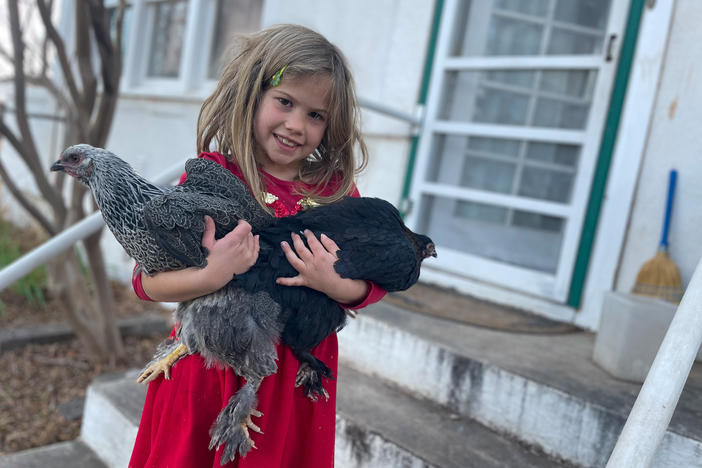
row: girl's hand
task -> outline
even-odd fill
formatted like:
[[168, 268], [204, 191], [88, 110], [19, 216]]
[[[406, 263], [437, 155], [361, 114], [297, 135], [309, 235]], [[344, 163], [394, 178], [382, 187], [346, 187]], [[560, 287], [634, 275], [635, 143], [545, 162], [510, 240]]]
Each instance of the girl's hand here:
[[364, 299], [368, 292], [369, 285], [364, 280], [354, 280], [340, 277], [333, 267], [338, 258], [336, 254], [339, 248], [335, 242], [323, 233], [319, 239], [309, 230], [305, 230], [304, 234], [309, 248], [305, 245], [300, 236], [295, 233], [291, 234], [294, 249], [286, 242], [282, 242], [281, 246], [287, 259], [299, 274], [294, 277], [287, 278], [281, 277], [277, 279], [277, 283], [286, 286], [306, 286], [324, 293], [332, 299], [342, 304], [352, 304], [357, 303]]
[[190, 267], [185, 269], [162, 272], [152, 276], [142, 274], [142, 285], [146, 294], [154, 301], [179, 302], [190, 300], [213, 292], [221, 288], [231, 280], [233, 275], [244, 273], [255, 263], [259, 252], [259, 238], [251, 234], [251, 227], [246, 221], [240, 221], [237, 227], [221, 239], [215, 240], [215, 228], [213, 220], [205, 216], [205, 228], [202, 239], [202, 245], [209, 250], [206, 268]]
[[213, 290], [219, 289], [231, 280], [235, 275], [246, 273], [255, 263], [259, 254], [259, 235], [252, 236], [250, 224], [243, 220], [239, 220], [237, 227], [220, 239], [215, 239], [215, 227], [213, 219], [206, 215], [202, 243], [203, 247], [208, 248], [207, 264], [203, 270], [207, 277], [211, 278], [215, 283], [220, 285]]

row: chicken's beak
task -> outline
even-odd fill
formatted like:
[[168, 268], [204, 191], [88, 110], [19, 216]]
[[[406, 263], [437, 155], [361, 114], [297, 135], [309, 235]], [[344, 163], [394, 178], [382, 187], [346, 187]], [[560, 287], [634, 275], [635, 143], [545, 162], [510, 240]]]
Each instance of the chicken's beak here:
[[58, 161], [56, 161], [50, 168], [50, 170], [54, 172], [59, 171], [64, 171], [65, 169], [65, 167], [61, 164], [60, 160]]
[[437, 254], [434, 243], [431, 243], [427, 245], [425, 253], [425, 258], [432, 257], [436, 258]]

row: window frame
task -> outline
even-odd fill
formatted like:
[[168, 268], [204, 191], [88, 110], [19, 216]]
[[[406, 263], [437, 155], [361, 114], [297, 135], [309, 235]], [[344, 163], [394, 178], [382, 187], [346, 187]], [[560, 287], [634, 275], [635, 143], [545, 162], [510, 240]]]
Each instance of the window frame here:
[[[207, 96], [216, 85], [216, 80], [209, 78], [207, 73], [215, 30], [217, 0], [184, 0], [187, 4], [186, 20], [178, 76], [173, 78], [148, 76], [148, 58], [150, 53], [154, 22], [154, 11], [150, 6], [156, 3], [162, 3], [169, 0], [130, 0], [126, 2], [132, 10], [124, 58], [123, 75], [121, 83], [121, 96], [155, 97], [182, 100], [201, 99]], [[117, 7], [119, 0], [106, 0], [106, 7]]]

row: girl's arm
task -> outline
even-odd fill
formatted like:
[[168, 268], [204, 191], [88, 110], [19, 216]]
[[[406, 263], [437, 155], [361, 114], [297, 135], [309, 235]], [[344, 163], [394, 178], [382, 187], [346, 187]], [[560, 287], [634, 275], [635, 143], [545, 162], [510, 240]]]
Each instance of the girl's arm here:
[[218, 290], [230, 281], [234, 275], [246, 272], [256, 261], [259, 251], [259, 238], [251, 234], [251, 227], [246, 221], [240, 221], [237, 227], [221, 239], [215, 240], [214, 221], [210, 218], [205, 216], [205, 229], [203, 235], [202, 245], [208, 249], [207, 264], [204, 268], [191, 267], [186, 269], [164, 272], [151, 276], [141, 275], [143, 290], [148, 297], [155, 301], [178, 302], [189, 300]]
[[294, 277], [277, 279], [278, 284], [289, 286], [306, 286], [324, 293], [332, 299], [341, 304], [353, 305], [360, 303], [368, 296], [370, 285], [367, 281], [341, 278], [333, 267], [337, 259], [336, 253], [339, 249], [335, 242], [323, 233], [318, 240], [311, 231], [305, 230], [306, 241], [309, 248], [305, 246], [300, 236], [293, 232], [292, 237], [293, 249], [287, 241], [280, 244], [290, 264], [300, 273]]

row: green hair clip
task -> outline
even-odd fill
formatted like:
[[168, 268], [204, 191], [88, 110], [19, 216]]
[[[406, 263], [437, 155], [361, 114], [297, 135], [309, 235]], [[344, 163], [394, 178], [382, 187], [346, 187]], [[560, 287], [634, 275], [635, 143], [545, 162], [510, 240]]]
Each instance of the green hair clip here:
[[271, 87], [275, 87], [279, 85], [282, 78], [283, 73], [286, 68], [286, 66], [284, 66], [270, 79], [269, 83]]

